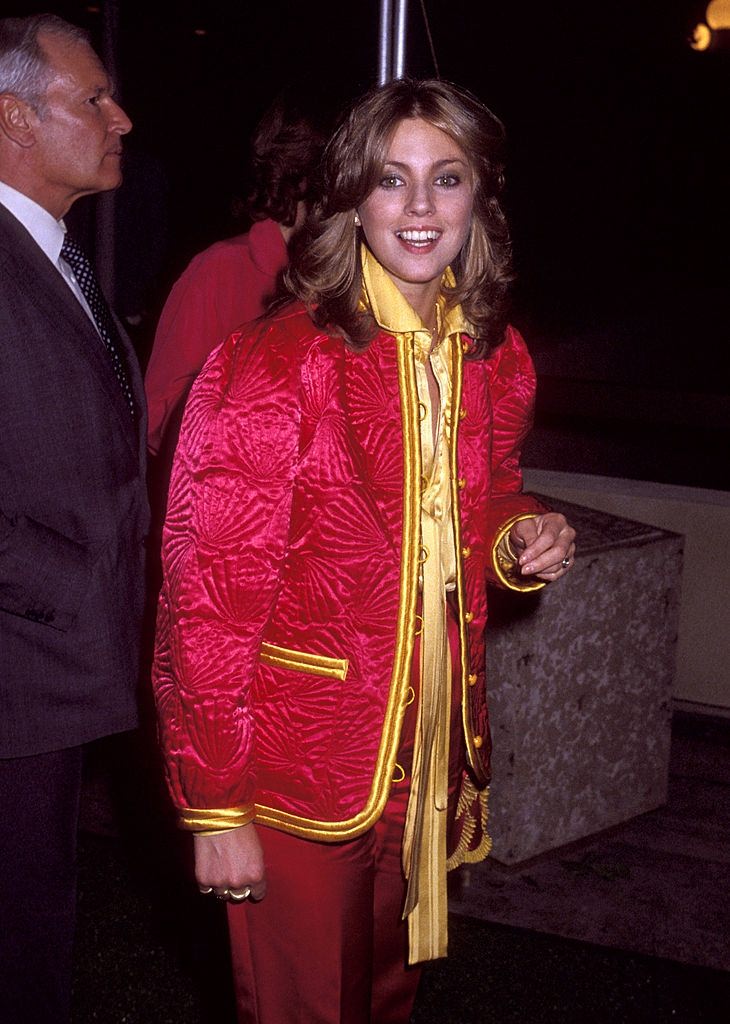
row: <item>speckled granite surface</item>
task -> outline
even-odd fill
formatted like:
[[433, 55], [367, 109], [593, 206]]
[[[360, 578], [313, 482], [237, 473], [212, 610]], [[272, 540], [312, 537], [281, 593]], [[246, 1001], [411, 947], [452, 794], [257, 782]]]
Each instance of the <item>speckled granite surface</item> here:
[[574, 568], [563, 580], [532, 596], [498, 592], [491, 595], [488, 654], [491, 717], [494, 744], [490, 831], [494, 842], [492, 857], [510, 865], [603, 830], [665, 803], [667, 795], [671, 699], [681, 578], [682, 537], [656, 528], [546, 497], [551, 506], [565, 513], [578, 531], [578, 552]]

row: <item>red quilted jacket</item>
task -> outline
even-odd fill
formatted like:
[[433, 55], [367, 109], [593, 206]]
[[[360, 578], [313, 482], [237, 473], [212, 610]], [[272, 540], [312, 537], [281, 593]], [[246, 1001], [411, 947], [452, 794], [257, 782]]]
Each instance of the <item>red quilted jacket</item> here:
[[[178, 809], [254, 808], [257, 821], [312, 838], [337, 841], [359, 835], [378, 819], [387, 799], [408, 692], [417, 615], [420, 502], [419, 410], [411, 344], [381, 332], [362, 354], [316, 328], [299, 303], [246, 333], [234, 333], [208, 362], [190, 394], [173, 473], [163, 545], [164, 583], [160, 599], [154, 683], [171, 792]], [[457, 591], [462, 645], [465, 737], [471, 775], [480, 787], [488, 781], [489, 741], [485, 689], [486, 582], [496, 580], [491, 551], [500, 527], [518, 515], [543, 509], [522, 491], [517, 452], [530, 424], [534, 390], [534, 370], [520, 335], [510, 328], [504, 342], [488, 361], [463, 360], [468, 338], [454, 356], [452, 478], [458, 572]]]

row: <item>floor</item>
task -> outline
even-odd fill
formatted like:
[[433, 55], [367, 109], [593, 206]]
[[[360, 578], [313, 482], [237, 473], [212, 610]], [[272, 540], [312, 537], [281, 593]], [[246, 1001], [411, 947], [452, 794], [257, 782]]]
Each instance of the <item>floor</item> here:
[[[472, 869], [452, 882], [449, 959], [432, 964], [424, 974], [411, 1024], [623, 1024], [727, 1024], [730, 1016], [730, 721], [675, 715], [669, 805], [588, 842], [545, 855], [525, 865], [506, 868], [494, 863]], [[221, 906], [201, 899], [187, 879], [180, 837], [170, 829], [138, 827], [131, 842], [122, 840], [101, 822], [91, 786], [81, 842], [80, 907], [74, 1024], [233, 1024]]]
[[451, 907], [456, 912], [481, 919], [685, 963], [730, 971], [730, 722], [697, 719], [677, 714], [674, 718], [671, 753], [669, 803], [605, 833], [514, 866], [505, 867], [491, 859], [462, 870], [453, 890]]

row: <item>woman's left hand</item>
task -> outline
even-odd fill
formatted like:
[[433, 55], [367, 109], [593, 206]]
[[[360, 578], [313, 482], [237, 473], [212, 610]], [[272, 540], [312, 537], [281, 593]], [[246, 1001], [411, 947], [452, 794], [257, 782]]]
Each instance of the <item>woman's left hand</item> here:
[[521, 575], [526, 576], [534, 576], [547, 582], [553, 581], [564, 575], [573, 564], [575, 552], [575, 531], [561, 513], [550, 512], [516, 522], [511, 529], [509, 536], [514, 551], [518, 553]]

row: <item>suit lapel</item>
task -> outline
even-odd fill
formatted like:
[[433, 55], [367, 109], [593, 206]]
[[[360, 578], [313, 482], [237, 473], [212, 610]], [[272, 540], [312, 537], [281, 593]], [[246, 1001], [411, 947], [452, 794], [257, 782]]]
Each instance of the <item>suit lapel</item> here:
[[[52, 324], [59, 339], [68, 344], [91, 370], [96, 381], [104, 392], [130, 446], [137, 450], [137, 430], [114, 372], [110, 357], [100, 337], [83, 309], [58, 271], [51, 263], [19, 221], [0, 205], [0, 258], [4, 263], [3, 271], [14, 276], [20, 288], [24, 290], [30, 303]], [[145, 404], [141, 400], [141, 383], [130, 343], [122, 330], [122, 344], [133, 385], [133, 391], [138, 407]]]
[[[142, 474], [146, 465], [147, 414], [146, 398], [142, 373], [137, 355], [130, 338], [116, 314], [111, 310], [113, 321], [116, 328], [124, 358], [137, 414], [135, 422], [137, 429], [137, 441], [142, 458]], [[129, 419], [129, 410], [124, 402], [127, 419]]]

